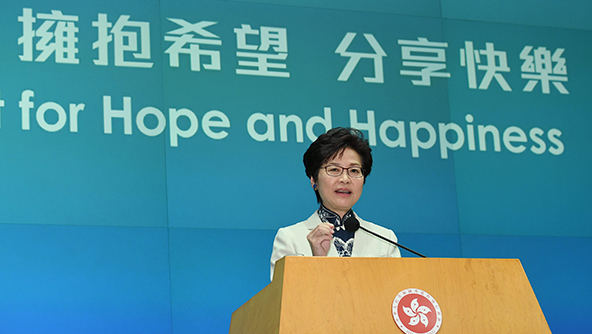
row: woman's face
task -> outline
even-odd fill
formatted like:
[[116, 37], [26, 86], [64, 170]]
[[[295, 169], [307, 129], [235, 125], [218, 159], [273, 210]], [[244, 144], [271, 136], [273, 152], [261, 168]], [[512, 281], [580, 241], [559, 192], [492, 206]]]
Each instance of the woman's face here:
[[342, 154], [338, 154], [335, 158], [322, 165], [318, 173], [317, 182], [311, 177], [311, 186], [317, 185], [317, 190], [322, 200], [322, 204], [327, 208], [343, 217], [353, 206], [361, 196], [364, 183], [364, 177], [358, 178], [351, 178], [346, 170], [339, 176], [329, 176], [323, 167], [328, 166], [338, 166], [346, 168], [353, 167], [362, 167], [362, 163], [359, 154], [350, 148], [345, 148]]

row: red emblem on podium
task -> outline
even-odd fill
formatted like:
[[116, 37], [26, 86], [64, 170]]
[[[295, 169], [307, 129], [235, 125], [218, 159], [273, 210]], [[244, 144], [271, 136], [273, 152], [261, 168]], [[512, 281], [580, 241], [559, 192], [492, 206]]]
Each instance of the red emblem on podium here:
[[402, 331], [407, 334], [435, 334], [440, 330], [442, 322], [442, 314], [439, 305], [433, 297], [424, 291], [419, 289], [411, 288], [401, 291], [395, 298], [392, 305], [392, 312], [394, 320]]

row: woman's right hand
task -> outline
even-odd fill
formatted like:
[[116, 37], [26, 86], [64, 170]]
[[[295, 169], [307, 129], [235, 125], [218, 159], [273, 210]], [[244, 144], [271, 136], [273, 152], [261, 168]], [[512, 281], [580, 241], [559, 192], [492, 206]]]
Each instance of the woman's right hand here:
[[325, 256], [328, 254], [333, 237], [334, 229], [334, 225], [329, 223], [321, 223], [316, 227], [307, 235], [307, 239], [311, 247], [312, 252], [313, 256]]

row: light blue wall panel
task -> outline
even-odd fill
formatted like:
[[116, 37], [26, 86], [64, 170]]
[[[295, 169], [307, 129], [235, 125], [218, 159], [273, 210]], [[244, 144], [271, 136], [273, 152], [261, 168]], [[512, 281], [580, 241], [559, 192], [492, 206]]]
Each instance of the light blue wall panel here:
[[266, 286], [269, 282], [269, 263], [275, 231], [236, 229], [203, 229], [173, 228], [170, 231], [171, 267], [171, 287], [174, 334], [203, 333], [223, 333], [228, 332], [232, 312]]
[[0, 315], [0, 333], [159, 333], [171, 333], [171, 318], [168, 243], [167, 229], [156, 228], [19, 225], [0, 224]]
[[[583, 167], [592, 163], [587, 143], [592, 142], [592, 135], [587, 127], [590, 107], [592, 102], [589, 92], [592, 87], [589, 80], [592, 70], [587, 55], [591, 50], [592, 34], [588, 31], [444, 20], [445, 35], [450, 44], [450, 69], [457, 75], [450, 78], [450, 104], [452, 121], [460, 125], [465, 134], [465, 146], [454, 153], [461, 233], [473, 234], [591, 236], [591, 225], [586, 223], [592, 216], [589, 200], [592, 195], [592, 177]], [[569, 94], [563, 94], [551, 82], [549, 91], [545, 94], [540, 82], [530, 91], [524, 91], [529, 81], [523, 78], [525, 62], [522, 56], [526, 46], [542, 47], [549, 51], [549, 57], [561, 49], [567, 72], [562, 83]], [[467, 43], [473, 43], [473, 48], [482, 53], [480, 66], [492, 65], [484, 56], [487, 43], [497, 52], [496, 67], [502, 58], [507, 59], [508, 71], [496, 71], [501, 79], [494, 78], [487, 89], [470, 89], [469, 83], [468, 66], [461, 66], [462, 50], [467, 49]], [[511, 151], [502, 138], [511, 126], [522, 130], [525, 142], [513, 142], [512, 146], [522, 146], [523, 152]], [[499, 132], [499, 152], [495, 149], [493, 136], [488, 133], [485, 140], [480, 139], [479, 127], [494, 126]], [[485, 80], [486, 70], [477, 68], [476, 83], [480, 88]], [[474, 149], [469, 149], [469, 134], [474, 134]], [[541, 132], [536, 139], [530, 132], [534, 130]], [[501, 82], [505, 82], [510, 90], [503, 90]]]
[[419, 16], [438, 17], [441, 15], [440, 6], [440, 1], [436, 0], [401, 1], [383, 0], [377, 0], [369, 2], [364, 2], [352, 0], [327, 0], [323, 1], [305, 0], [226, 0], [230, 2], [243, 2], [280, 5], [303, 7], [308, 7], [339, 10], [346, 10], [360, 12], [372, 12], [411, 15]]
[[[166, 202], [164, 146], [164, 136], [153, 138], [138, 135], [138, 129], [132, 127], [132, 135], [125, 135], [122, 118], [112, 120], [112, 134], [105, 133], [103, 118], [103, 96], [112, 96], [112, 110], [123, 110], [123, 96], [132, 97], [131, 107], [136, 113], [145, 106], [160, 106], [162, 102], [162, 86], [160, 69], [157, 65], [151, 69], [114, 67], [114, 55], [111, 50], [109, 66], [96, 66], [93, 61], [99, 57], [92, 47], [97, 35], [97, 29], [92, 26], [99, 13], [111, 13], [114, 22], [119, 15], [127, 13], [133, 18], [150, 21], [158, 29], [159, 15], [157, 1], [130, 1], [126, 2], [110, 1], [82, 6], [77, 2], [61, 2], [49, 4], [43, 1], [3, 3], [0, 15], [3, 32], [0, 36], [2, 51], [0, 64], [1, 80], [0, 94], [5, 105], [1, 113], [0, 150], [0, 209], [3, 213], [0, 222], [7, 223], [91, 225], [166, 226]], [[51, 10], [60, 10], [62, 15], [76, 17], [79, 37], [77, 58], [78, 64], [56, 63], [54, 54], [42, 63], [41, 50], [32, 50], [33, 61], [21, 61], [20, 56], [25, 53], [23, 45], [18, 43], [24, 28], [18, 17], [23, 15], [23, 8], [29, 8], [34, 19], [39, 14], [51, 15]], [[58, 124], [58, 114], [53, 107], [41, 114], [42, 106], [57, 104], [63, 109], [65, 124], [48, 131], [41, 126], [38, 117], [43, 115], [44, 122], [52, 126]], [[24, 91], [31, 91], [28, 129], [24, 129], [21, 103]], [[85, 105], [74, 123], [69, 104]], [[160, 44], [157, 36], [153, 35], [152, 44]], [[160, 57], [156, 52], [154, 61], [158, 66]], [[39, 20], [33, 28], [39, 28], [44, 20]], [[41, 39], [36, 37], [32, 41], [36, 43]]]
[[[443, 257], [458, 258], [462, 257], [461, 244], [461, 236], [458, 234], [441, 234], [419, 233], [396, 233], [398, 239], [398, 243], [428, 257], [441, 258]], [[402, 257], [417, 257], [414, 254], [403, 249], [400, 249]]]
[[495, 1], [479, 2], [464, 0], [441, 0], [442, 13], [442, 17], [461, 20], [495, 22], [510, 24], [545, 26], [592, 30], [592, 23], [589, 19], [589, 13], [592, 12], [592, 4], [588, 1], [584, 0], [572, 1], [568, 3], [558, 0], [547, 0], [539, 1], [535, 0], [515, 1]]

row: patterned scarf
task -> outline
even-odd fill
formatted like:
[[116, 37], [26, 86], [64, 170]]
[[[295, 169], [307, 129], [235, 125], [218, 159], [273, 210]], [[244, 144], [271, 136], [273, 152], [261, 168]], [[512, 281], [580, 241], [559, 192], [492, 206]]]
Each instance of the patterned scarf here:
[[317, 212], [321, 221], [326, 223], [330, 223], [334, 225], [335, 229], [333, 237], [333, 242], [336, 249], [340, 257], [351, 257], [353, 249], [354, 237], [354, 232], [350, 232], [346, 230], [343, 224], [345, 220], [353, 215], [353, 211], [350, 209], [344, 216], [342, 220], [339, 215], [328, 209], [321, 204]]

